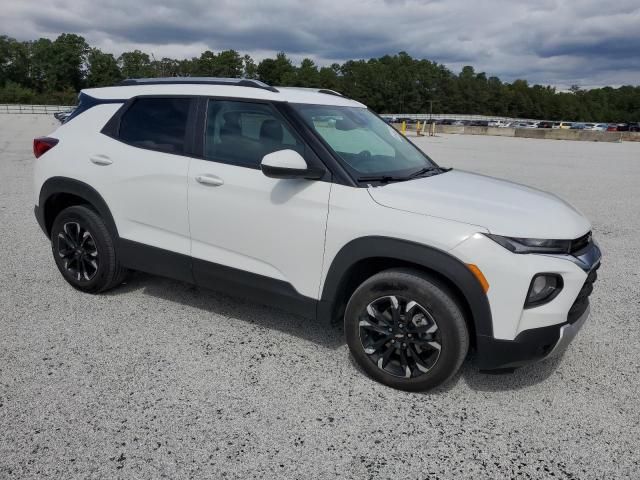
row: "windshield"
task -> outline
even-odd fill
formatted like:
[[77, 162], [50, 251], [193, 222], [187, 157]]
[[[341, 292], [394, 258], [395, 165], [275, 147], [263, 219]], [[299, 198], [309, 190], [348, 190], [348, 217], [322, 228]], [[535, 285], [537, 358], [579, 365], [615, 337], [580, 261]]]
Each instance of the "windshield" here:
[[304, 120], [331, 148], [344, 162], [355, 177], [383, 175], [397, 176], [410, 175], [423, 169], [437, 166], [424, 153], [412, 144], [391, 126], [365, 108], [306, 104], [291, 104]]

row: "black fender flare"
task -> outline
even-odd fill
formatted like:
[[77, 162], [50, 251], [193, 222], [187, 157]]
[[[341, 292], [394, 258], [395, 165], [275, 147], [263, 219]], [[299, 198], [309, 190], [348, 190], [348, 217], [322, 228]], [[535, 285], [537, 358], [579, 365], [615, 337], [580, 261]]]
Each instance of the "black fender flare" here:
[[93, 206], [104, 220], [109, 230], [114, 236], [115, 239], [119, 238], [117, 228], [111, 212], [102, 196], [91, 186], [81, 181], [72, 178], [57, 176], [59, 177], [52, 177], [45, 181], [41, 188], [39, 196], [39, 202], [36, 215], [40, 217], [39, 220], [48, 237], [50, 233], [49, 229], [54, 219], [48, 217], [47, 202], [56, 195], [61, 194], [70, 194], [81, 198]]
[[463, 262], [446, 252], [429, 246], [405, 240], [379, 236], [368, 236], [359, 238], [351, 241], [342, 247], [331, 263], [324, 284], [318, 312], [319, 317], [326, 321], [333, 314], [336, 300], [341, 290], [344, 286], [343, 281], [351, 268], [359, 262], [368, 259], [385, 258], [415, 264], [432, 271], [443, 277], [454, 285], [464, 298], [468, 305], [475, 329], [476, 336], [493, 336], [493, 329], [491, 311], [488, 299], [478, 280]]

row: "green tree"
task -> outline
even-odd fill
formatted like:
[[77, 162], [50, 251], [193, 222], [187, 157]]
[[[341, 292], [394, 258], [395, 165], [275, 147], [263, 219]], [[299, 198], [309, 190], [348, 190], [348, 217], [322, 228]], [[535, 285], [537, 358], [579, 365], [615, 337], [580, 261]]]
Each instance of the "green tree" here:
[[112, 54], [104, 53], [96, 48], [94, 48], [89, 51], [87, 59], [88, 65], [88, 71], [86, 81], [87, 86], [94, 87], [112, 85], [122, 80], [122, 74], [116, 60]]
[[243, 64], [243, 68], [242, 77], [250, 79], [256, 79], [258, 76], [257, 66], [252, 58], [248, 55], [244, 55], [242, 60]]
[[46, 76], [47, 86], [50, 90], [59, 91], [63, 91], [69, 89], [79, 90], [83, 85], [84, 79], [86, 74], [85, 67], [87, 63], [87, 55], [89, 51], [89, 46], [83, 37], [73, 34], [69, 34], [63, 33], [54, 40], [48, 49], [51, 56], [46, 64]]
[[311, 59], [306, 58], [302, 60], [300, 67], [296, 70], [295, 81], [295, 86], [308, 87], [319, 87], [319, 73], [317, 68], [315, 64]]
[[112, 55], [88, 46], [81, 36], [63, 33], [53, 41], [43, 38], [32, 41], [20, 41], [0, 35], [0, 97], [7, 101], [58, 103], [72, 102], [81, 87], [113, 84], [122, 78], [165, 76], [206, 76], [258, 78], [270, 84], [333, 89], [364, 103], [381, 113], [427, 113], [432, 102], [436, 113], [463, 113], [561, 120], [620, 122], [640, 120], [640, 86], [607, 87], [585, 90], [574, 84], [569, 92], [559, 92], [549, 86], [531, 85], [523, 78], [504, 84], [499, 78], [476, 72], [473, 66], [465, 66], [457, 75], [443, 65], [424, 59], [413, 58], [406, 52], [369, 59], [352, 60], [320, 67], [307, 57], [297, 66], [282, 51], [273, 58], [265, 58], [257, 65], [249, 55], [242, 55], [235, 50], [205, 51], [198, 57], [188, 59], [156, 58], [139, 50], [123, 53], [116, 61]]
[[284, 86], [291, 85], [295, 78], [295, 69], [291, 61], [283, 51], [277, 54], [275, 59], [267, 58], [260, 62], [257, 68], [258, 77], [262, 81], [271, 85], [280, 85]]
[[149, 55], [139, 50], [135, 50], [132, 52], [125, 52], [119, 57], [118, 62], [122, 74], [124, 78], [142, 78], [155, 76], [154, 73]]

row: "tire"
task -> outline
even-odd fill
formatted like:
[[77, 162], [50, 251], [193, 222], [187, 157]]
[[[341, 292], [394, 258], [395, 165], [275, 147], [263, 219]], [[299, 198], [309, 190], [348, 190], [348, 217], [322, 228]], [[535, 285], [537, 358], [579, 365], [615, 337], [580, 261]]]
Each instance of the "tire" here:
[[115, 239], [108, 229], [102, 218], [93, 210], [86, 206], [80, 205], [66, 208], [60, 212], [53, 222], [51, 233], [51, 244], [53, 256], [59, 271], [67, 282], [78, 290], [89, 293], [97, 293], [106, 291], [121, 284], [126, 274], [126, 270], [119, 263], [115, 246]]
[[394, 269], [381, 272], [369, 278], [356, 289], [348, 303], [345, 314], [345, 334], [349, 348], [356, 362], [366, 373], [379, 382], [393, 388], [410, 391], [424, 391], [442, 384], [452, 377], [459, 369], [469, 349], [469, 335], [463, 312], [452, 292], [440, 282], [417, 270], [405, 269]]

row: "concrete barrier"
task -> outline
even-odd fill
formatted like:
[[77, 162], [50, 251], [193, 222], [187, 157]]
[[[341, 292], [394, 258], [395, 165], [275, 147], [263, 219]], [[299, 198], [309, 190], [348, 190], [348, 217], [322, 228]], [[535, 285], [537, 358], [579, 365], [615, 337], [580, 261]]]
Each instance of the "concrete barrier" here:
[[445, 125], [436, 125], [436, 133], [457, 134], [464, 134], [465, 132], [465, 127], [463, 126]]
[[[603, 142], [614, 142], [629, 141], [640, 142], [640, 132], [607, 132], [564, 129], [558, 129], [518, 128], [520, 129], [508, 128], [471, 126], [436, 125], [436, 133], [447, 134], [485, 135], [496, 136], [526, 138], [558, 140], [584, 141]], [[411, 136], [415, 134], [415, 125], [407, 125], [407, 134]], [[394, 124], [395, 129], [400, 130], [400, 124]]]
[[515, 129], [509, 128], [489, 127], [475, 126], [464, 126], [464, 134], [479, 135], [504, 136], [513, 137]]
[[515, 137], [564, 140], [606, 142], [621, 142], [621, 132], [586, 131], [584, 130], [558, 129], [516, 129]]
[[621, 134], [622, 140], [626, 142], [627, 141], [640, 142], [640, 132], [618, 132]]

